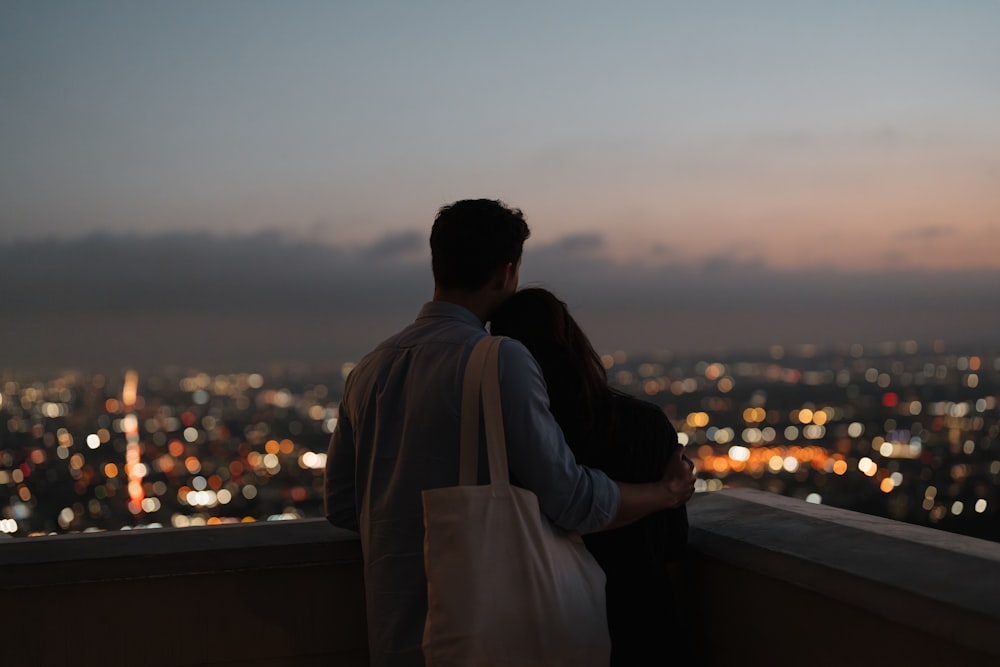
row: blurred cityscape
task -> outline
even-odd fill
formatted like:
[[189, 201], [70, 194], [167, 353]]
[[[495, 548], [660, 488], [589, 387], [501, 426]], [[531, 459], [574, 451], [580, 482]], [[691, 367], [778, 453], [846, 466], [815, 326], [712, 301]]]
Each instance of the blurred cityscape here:
[[[798, 498], [1000, 542], [1000, 351], [986, 348], [951, 349], [940, 341], [923, 344], [913, 340], [822, 349], [810, 345], [700, 358], [657, 353], [638, 356], [617, 352], [602, 356], [612, 385], [664, 407], [699, 471], [698, 492], [710, 492], [728, 487], [752, 487]], [[65, 373], [48, 379], [0, 374], [0, 537], [322, 517], [323, 474], [329, 437], [337, 422], [337, 407], [350, 362], [335, 370], [284, 366], [267, 372], [223, 374], [169, 370], [154, 375]]]

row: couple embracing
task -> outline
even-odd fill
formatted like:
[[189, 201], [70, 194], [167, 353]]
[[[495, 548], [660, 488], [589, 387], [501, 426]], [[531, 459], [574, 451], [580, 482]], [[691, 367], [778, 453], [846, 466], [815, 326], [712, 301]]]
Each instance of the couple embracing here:
[[[601, 360], [563, 302], [543, 288], [517, 289], [522, 248], [530, 232], [521, 212], [493, 199], [461, 200], [439, 209], [430, 236], [435, 292], [413, 323], [382, 343], [360, 361], [347, 379], [336, 430], [331, 439], [326, 472], [326, 514], [332, 524], [361, 533], [371, 665], [424, 665], [422, 642], [428, 605], [421, 492], [458, 483], [463, 374], [474, 346], [486, 336], [505, 336], [498, 350], [499, 390], [511, 483], [535, 493], [541, 514], [562, 530], [579, 533], [607, 576], [606, 596], [613, 665], [660, 663], [678, 657], [672, 635], [681, 623], [668, 574], [668, 562], [679, 558], [688, 531], [684, 505], [693, 493], [694, 474], [677, 441], [677, 434], [660, 408], [610, 389]], [[479, 484], [490, 480], [485, 456], [479, 456]]]

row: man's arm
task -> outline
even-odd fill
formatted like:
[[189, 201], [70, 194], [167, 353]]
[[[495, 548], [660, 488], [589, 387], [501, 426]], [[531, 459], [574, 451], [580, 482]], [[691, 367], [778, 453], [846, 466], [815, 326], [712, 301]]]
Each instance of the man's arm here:
[[540, 510], [556, 525], [564, 529], [585, 533], [600, 530], [619, 513], [619, 488], [604, 472], [578, 465], [549, 407], [548, 394], [540, 368], [528, 350], [518, 341], [509, 339], [502, 342], [499, 351], [499, 364], [501, 403], [511, 481], [531, 491], [537, 496]]
[[620, 528], [659, 510], [676, 508], [686, 503], [693, 496], [695, 478], [693, 466], [683, 455], [683, 447], [677, 447], [671, 457], [661, 479], [657, 482], [636, 484], [632, 483], [616, 482], [620, 490], [621, 500], [618, 513], [605, 529]]
[[359, 530], [356, 502], [355, 467], [356, 452], [353, 431], [344, 404], [341, 402], [338, 420], [330, 441], [325, 470], [325, 511], [327, 520], [335, 526], [355, 531]]
[[513, 340], [506, 340], [500, 346], [500, 379], [503, 416], [511, 475], [521, 484], [536, 494], [541, 511], [560, 527], [585, 533], [627, 525], [653, 512], [683, 505], [693, 493], [694, 476], [690, 466], [682, 461], [679, 446], [669, 461], [661, 480], [649, 483], [628, 483], [612, 481], [602, 471], [578, 465], [549, 407], [547, 390], [538, 364], [524, 346]]

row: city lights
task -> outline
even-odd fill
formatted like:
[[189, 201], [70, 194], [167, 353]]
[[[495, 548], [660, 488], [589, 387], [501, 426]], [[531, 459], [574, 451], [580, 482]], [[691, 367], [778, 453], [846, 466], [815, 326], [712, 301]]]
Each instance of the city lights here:
[[[756, 356], [711, 359], [647, 358], [618, 351], [601, 357], [614, 387], [659, 405], [678, 430], [678, 440], [698, 469], [697, 493], [709, 493], [731, 486], [750, 486], [816, 503], [873, 512], [893, 518], [995, 539], [1000, 478], [998, 404], [1000, 365], [994, 355], [983, 352], [957, 354], [904, 343], [890, 347], [854, 345], [827, 352], [816, 346], [773, 349]], [[323, 475], [330, 435], [336, 428], [344, 374], [353, 366], [349, 362], [326, 376], [296, 377], [258, 373], [213, 374], [198, 372], [140, 378], [136, 372], [88, 377], [78, 373], [32, 382], [1, 380], [0, 433], [0, 532], [18, 537], [37, 534], [166, 526], [183, 527], [322, 516]]]

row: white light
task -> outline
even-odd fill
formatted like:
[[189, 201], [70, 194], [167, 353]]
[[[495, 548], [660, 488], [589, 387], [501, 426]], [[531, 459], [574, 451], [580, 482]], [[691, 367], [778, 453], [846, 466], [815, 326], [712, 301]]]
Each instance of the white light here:
[[806, 438], [814, 440], [824, 437], [825, 433], [825, 427], [821, 425], [811, 424], [804, 427], [803, 431]]
[[101, 443], [100, 438], [97, 434], [93, 433], [87, 436], [86, 441], [88, 447], [93, 450], [98, 449]]
[[257, 495], [257, 488], [253, 485], [245, 485], [241, 490], [243, 496], [248, 500], [254, 499]]
[[147, 476], [148, 472], [146, 465], [142, 463], [135, 463], [132, 469], [132, 472], [135, 477], [143, 477]]
[[677, 437], [678, 437], [678, 441], [679, 445], [683, 447], [689, 445], [689, 436], [685, 433], [679, 433]]
[[232, 499], [232, 495], [230, 491], [226, 489], [223, 489], [218, 492], [217, 497], [219, 503], [224, 505], [230, 503]]
[[799, 432], [797, 427], [789, 425], [784, 431], [785, 439], [789, 441], [793, 441], [798, 438]]
[[183, 433], [183, 436], [186, 441], [191, 443], [195, 442], [198, 438], [198, 430], [192, 427], [186, 427]]
[[783, 463], [783, 467], [787, 472], [792, 473], [796, 472], [799, 467], [799, 463], [797, 459], [793, 456], [789, 456], [784, 459]]
[[138, 430], [138, 420], [134, 414], [127, 414], [122, 420], [122, 424], [121, 424], [123, 431], [128, 432], [132, 432]]
[[951, 508], [951, 513], [956, 516], [961, 514], [964, 509], [964, 504], [960, 501], [955, 501]]
[[805, 500], [807, 503], [818, 504], [822, 504], [822, 498], [820, 494], [816, 493], [811, 493], [807, 495]]
[[889, 478], [895, 488], [901, 485], [903, 480], [903, 476], [900, 472], [895, 472], [890, 475]]
[[161, 505], [160, 501], [156, 498], [151, 497], [147, 498], [144, 498], [142, 502], [142, 508], [144, 512], [148, 513], [152, 513], [157, 511], [160, 509]]
[[975, 506], [975, 511], [980, 514], [985, 512], [987, 508], [988, 504], [987, 499], [977, 499]]
[[61, 511], [58, 517], [58, 521], [61, 527], [65, 529], [69, 527], [75, 518], [75, 514], [72, 508], [68, 507], [64, 507]]
[[199, 475], [192, 479], [191, 485], [193, 489], [197, 491], [201, 491], [207, 489], [207, 481], [203, 476]]
[[862, 423], [856, 422], [852, 422], [848, 427], [848, 433], [849, 437], [856, 438], [860, 437], [864, 432], [864, 427]]
[[885, 457], [891, 457], [894, 449], [893, 444], [885, 440], [881, 445], [879, 449], [880, 454]]
[[746, 447], [735, 445], [730, 448], [728, 453], [730, 458], [735, 461], [746, 462], [750, 457], [750, 450]]

